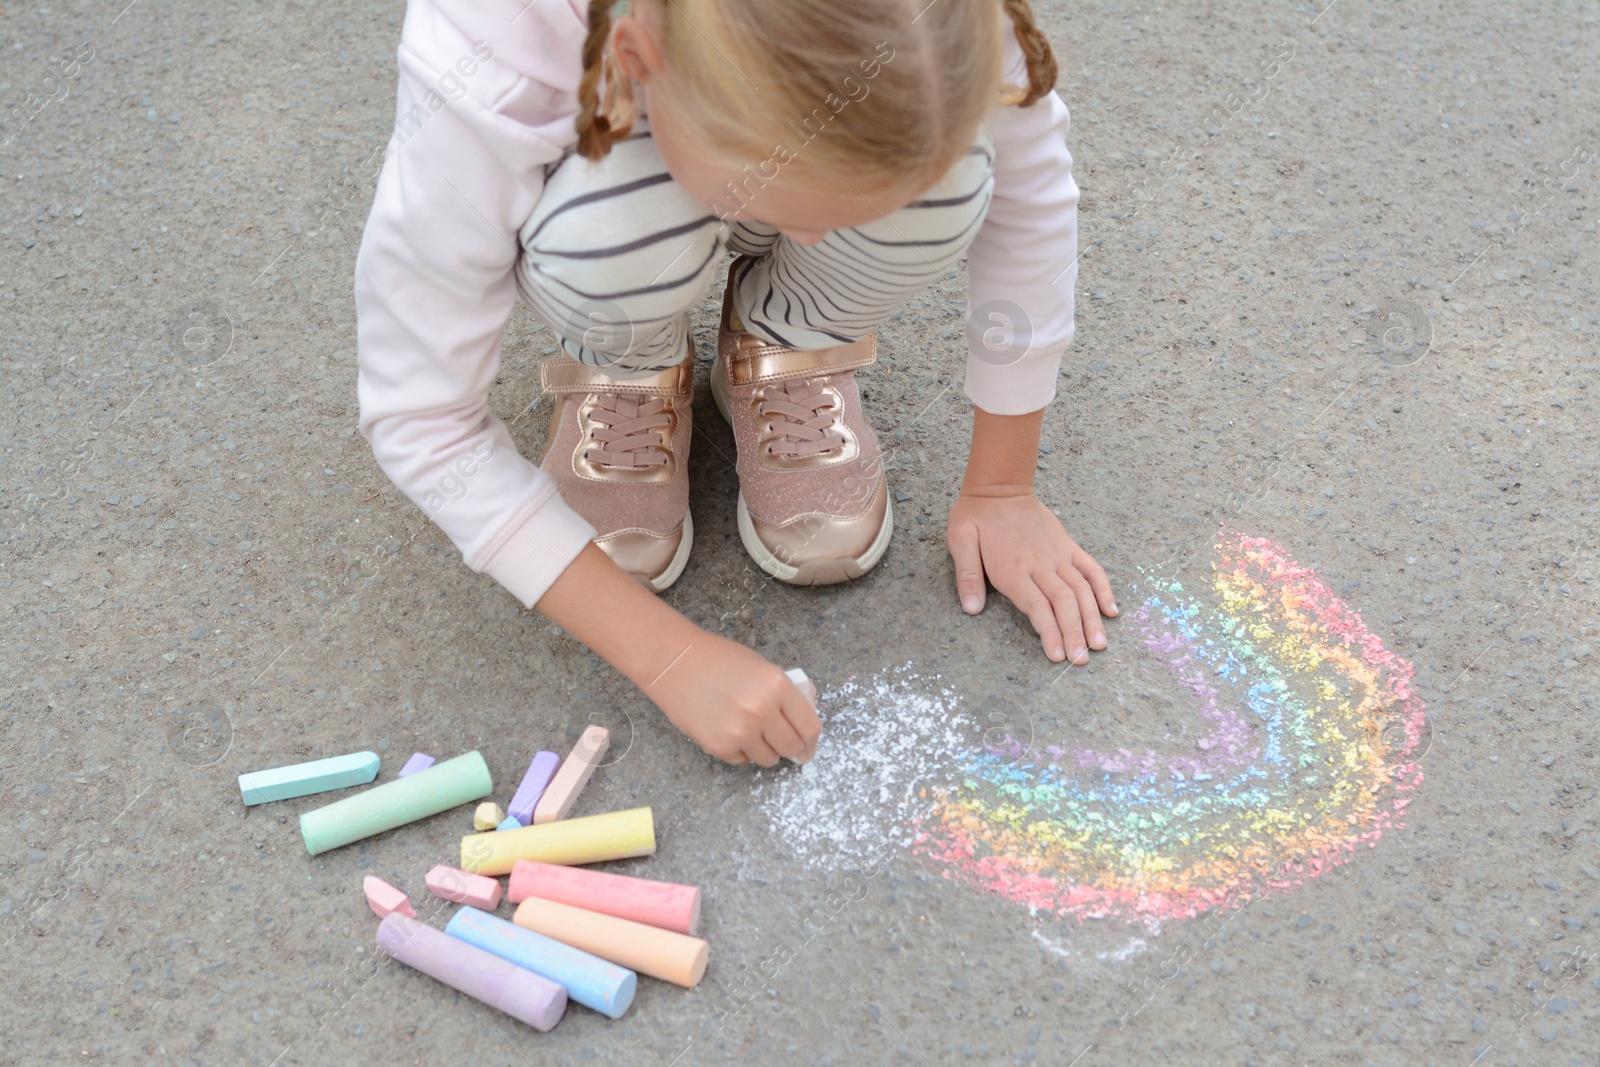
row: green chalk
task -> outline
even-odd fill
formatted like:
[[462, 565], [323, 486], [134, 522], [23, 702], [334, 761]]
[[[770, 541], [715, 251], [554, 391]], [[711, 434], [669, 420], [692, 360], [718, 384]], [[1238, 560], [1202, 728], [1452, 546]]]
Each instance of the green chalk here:
[[473, 751], [301, 815], [301, 830], [309, 854], [315, 855], [427, 817], [459, 805], [488, 796], [493, 788], [489, 771], [480, 753]]
[[380, 756], [368, 750], [299, 764], [243, 774], [238, 778], [244, 804], [251, 805], [293, 798], [345, 787], [370, 783], [378, 775]]

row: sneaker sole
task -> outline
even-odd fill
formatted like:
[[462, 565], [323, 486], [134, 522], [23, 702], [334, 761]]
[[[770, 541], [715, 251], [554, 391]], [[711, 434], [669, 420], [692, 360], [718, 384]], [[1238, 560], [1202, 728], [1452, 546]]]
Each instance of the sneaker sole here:
[[683, 526], [683, 535], [673, 558], [665, 571], [654, 579], [647, 580], [641, 579], [646, 586], [656, 593], [663, 593], [676, 582], [686, 567], [693, 541], [694, 530], [691, 512], [686, 511]]
[[[737, 505], [737, 523], [742, 542], [747, 552], [764, 572], [788, 584], [803, 586], [840, 584], [863, 576], [876, 566], [887, 549], [893, 534], [893, 499], [887, 499], [883, 524], [873, 542], [861, 556], [809, 561], [797, 567], [783, 562], [760, 541], [741, 489]], [[711, 371], [711, 387], [715, 403], [724, 420], [732, 427], [731, 410], [725, 393], [720, 358]]]
[[887, 501], [883, 524], [875, 540], [861, 556], [809, 561], [797, 567], [784, 563], [764, 545], [757, 534], [741, 490], [737, 506], [738, 526], [742, 543], [751, 557], [764, 572], [788, 584], [799, 586], [812, 586], [838, 584], [863, 576], [874, 568], [886, 551], [893, 535], [893, 514], [892, 501]]

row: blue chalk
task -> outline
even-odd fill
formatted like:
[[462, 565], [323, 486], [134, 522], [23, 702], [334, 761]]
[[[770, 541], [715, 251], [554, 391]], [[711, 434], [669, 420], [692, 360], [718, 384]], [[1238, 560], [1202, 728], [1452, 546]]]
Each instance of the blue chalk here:
[[445, 933], [564, 986], [570, 998], [614, 1019], [622, 1017], [631, 1004], [636, 991], [637, 975], [632, 971], [469, 906], [462, 906], [445, 927]]
[[376, 753], [365, 751], [305, 763], [243, 774], [238, 779], [244, 803], [248, 805], [293, 798], [373, 782], [378, 772], [381, 760]]
[[532, 824], [535, 806], [562, 763], [559, 754], [548, 751], [539, 751], [531, 762], [530, 766], [507, 808], [508, 813], [525, 826]]
[[496, 828], [497, 831], [501, 831], [519, 829], [523, 828], [523, 824], [514, 816], [508, 816]]

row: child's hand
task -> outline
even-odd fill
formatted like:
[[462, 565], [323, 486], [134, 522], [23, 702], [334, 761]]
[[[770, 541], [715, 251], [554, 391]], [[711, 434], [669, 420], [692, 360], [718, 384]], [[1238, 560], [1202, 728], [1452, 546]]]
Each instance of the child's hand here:
[[1055, 515], [1030, 491], [966, 487], [949, 512], [947, 540], [956, 570], [958, 593], [965, 611], [972, 615], [982, 611], [985, 600], [985, 578], [1029, 618], [1049, 659], [1058, 663], [1069, 656], [1078, 665], [1088, 661], [1086, 646], [1098, 650], [1107, 647], [1101, 616], [1114, 617], [1119, 613], [1104, 569], [1069, 536]]
[[782, 756], [803, 763], [813, 757], [821, 726], [814, 707], [782, 670], [745, 646], [704, 631], [696, 631], [680, 659], [644, 689], [674, 725], [712, 755], [731, 763], [753, 762], [765, 767], [774, 767]]
[[704, 631], [621, 570], [599, 547], [589, 543], [536, 604], [538, 609], [617, 668], [659, 706], [674, 725], [712, 755], [731, 763], [753, 762], [771, 768], [783, 755], [802, 763], [813, 756], [821, 726], [814, 707], [783, 671], [747, 647]]

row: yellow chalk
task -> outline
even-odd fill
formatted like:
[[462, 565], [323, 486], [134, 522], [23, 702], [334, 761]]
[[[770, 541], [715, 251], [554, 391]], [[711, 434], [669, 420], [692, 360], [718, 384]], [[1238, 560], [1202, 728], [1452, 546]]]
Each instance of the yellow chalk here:
[[490, 831], [495, 829], [506, 817], [505, 811], [492, 801], [485, 801], [476, 806], [474, 817], [474, 828], [479, 831]]
[[518, 860], [533, 860], [552, 864], [579, 865], [655, 854], [656, 846], [652, 809], [647, 807], [631, 809], [513, 829], [466, 835], [461, 842], [461, 869], [471, 873], [494, 876], [508, 874]]

